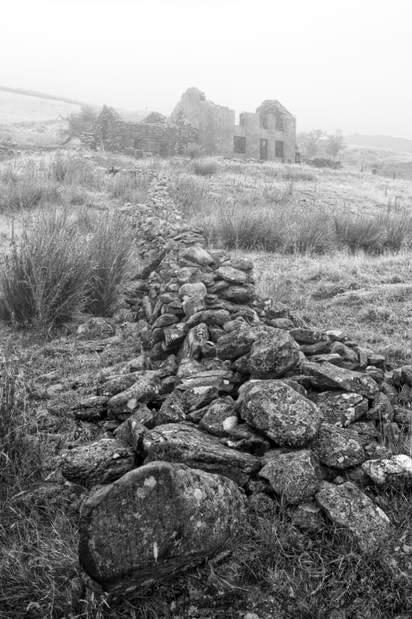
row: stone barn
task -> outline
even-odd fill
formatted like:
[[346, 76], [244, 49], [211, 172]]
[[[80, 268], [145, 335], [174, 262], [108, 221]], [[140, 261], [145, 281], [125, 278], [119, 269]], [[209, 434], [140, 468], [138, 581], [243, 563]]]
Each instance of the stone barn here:
[[254, 113], [244, 112], [240, 114], [238, 126], [235, 121], [235, 111], [207, 100], [204, 93], [196, 88], [189, 88], [183, 95], [175, 107], [169, 119], [172, 122], [183, 117], [198, 130], [198, 142], [208, 154], [216, 154], [235, 157], [288, 162], [295, 163], [296, 143], [296, 119], [278, 100], [265, 100]]

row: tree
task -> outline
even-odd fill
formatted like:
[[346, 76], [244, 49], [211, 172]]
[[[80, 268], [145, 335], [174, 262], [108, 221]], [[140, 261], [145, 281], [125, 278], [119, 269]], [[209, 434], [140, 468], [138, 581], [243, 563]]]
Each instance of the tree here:
[[343, 136], [340, 131], [336, 131], [335, 135], [329, 135], [326, 142], [326, 151], [328, 155], [335, 159], [336, 159], [338, 155], [343, 149], [345, 145]]
[[71, 114], [68, 118], [68, 132], [70, 137], [80, 137], [82, 133], [92, 130], [97, 118], [97, 113], [93, 107], [87, 106], [82, 106], [79, 113]]
[[321, 141], [325, 137], [325, 132], [319, 129], [309, 132], [300, 134], [299, 139], [299, 144], [303, 153], [305, 157], [310, 159], [318, 155]]

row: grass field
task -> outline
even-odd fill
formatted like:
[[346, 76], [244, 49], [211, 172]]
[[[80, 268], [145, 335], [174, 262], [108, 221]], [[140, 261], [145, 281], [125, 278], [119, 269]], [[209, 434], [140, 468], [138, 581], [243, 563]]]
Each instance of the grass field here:
[[[75, 294], [73, 313], [56, 331], [55, 325], [33, 321], [30, 329], [18, 329], [9, 322], [0, 321], [0, 340], [4, 357], [0, 385], [0, 544], [4, 550], [0, 563], [0, 618], [148, 618], [179, 617], [186, 619], [229, 617], [230, 608], [240, 617], [277, 617], [281, 619], [407, 619], [412, 611], [408, 594], [408, 567], [393, 565], [393, 548], [410, 548], [411, 501], [405, 489], [391, 489], [381, 495], [381, 505], [395, 523], [394, 533], [382, 555], [364, 558], [341, 532], [333, 530], [304, 534], [291, 524], [283, 505], [267, 513], [263, 504], [251, 510], [248, 526], [235, 544], [230, 560], [217, 565], [211, 562], [137, 600], [118, 602], [83, 592], [78, 580], [76, 514], [65, 509], [74, 499], [68, 495], [26, 504], [26, 491], [45, 477], [53, 484], [60, 445], [66, 441], [92, 440], [92, 424], [76, 424], [66, 411], [85, 386], [92, 386], [100, 369], [138, 355], [134, 330], [120, 341], [115, 340], [102, 349], [83, 344], [74, 338], [77, 325], [88, 306]], [[122, 204], [145, 202], [151, 169], [160, 169], [167, 175], [170, 191], [188, 221], [200, 226], [213, 244], [253, 257], [258, 292], [285, 304], [311, 326], [343, 329], [362, 345], [387, 354], [393, 366], [411, 363], [412, 320], [411, 233], [412, 181], [380, 177], [354, 168], [332, 171], [299, 166], [218, 160], [200, 167], [185, 159], [138, 161], [122, 156], [72, 150], [62, 153], [27, 155], [0, 163], [0, 252], [10, 252], [11, 235], [17, 243], [31, 226], [54, 213], [66, 216], [62, 229], [37, 236], [41, 248], [43, 239], [68, 238], [74, 251], [56, 253], [61, 265], [73, 268], [73, 255], [84, 270], [87, 261], [107, 268], [96, 256], [106, 256], [109, 239], [121, 239], [110, 246], [116, 257], [126, 238], [112, 222], [109, 229], [99, 227], [100, 216], [113, 215]], [[192, 600], [189, 608], [179, 609], [183, 595]], [[48, 260], [48, 272], [54, 273], [58, 260]], [[114, 175], [106, 173], [113, 166], [120, 171]], [[356, 245], [360, 237], [365, 241], [361, 249]], [[53, 278], [41, 282], [53, 287]]]

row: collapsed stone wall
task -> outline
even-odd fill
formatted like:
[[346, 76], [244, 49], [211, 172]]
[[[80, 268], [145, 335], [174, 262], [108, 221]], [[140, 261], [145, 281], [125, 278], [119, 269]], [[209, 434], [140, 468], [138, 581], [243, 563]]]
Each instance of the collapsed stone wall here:
[[363, 552], [375, 551], [391, 529], [391, 521], [374, 500], [377, 490], [383, 485], [412, 479], [412, 459], [405, 455], [394, 455], [380, 441], [381, 434], [396, 435], [406, 432], [411, 412], [399, 405], [400, 396], [412, 398], [412, 367], [388, 372], [384, 357], [359, 346], [339, 330], [322, 331], [308, 327], [277, 300], [259, 298], [255, 291], [252, 262], [245, 257], [228, 255], [225, 251], [208, 249], [201, 231], [185, 225], [167, 190], [167, 179], [154, 172], [147, 204], [123, 209], [136, 229], [138, 272], [125, 291], [125, 301], [139, 325], [142, 350], [140, 357], [103, 373], [97, 390], [74, 408], [75, 417], [98, 423], [106, 433], [100, 440], [65, 451], [62, 458], [63, 477], [88, 489], [81, 512], [79, 559], [87, 577], [107, 591], [124, 593], [185, 569], [223, 549], [243, 524], [248, 503], [282, 500], [296, 526], [311, 530], [331, 521], [349, 530]]

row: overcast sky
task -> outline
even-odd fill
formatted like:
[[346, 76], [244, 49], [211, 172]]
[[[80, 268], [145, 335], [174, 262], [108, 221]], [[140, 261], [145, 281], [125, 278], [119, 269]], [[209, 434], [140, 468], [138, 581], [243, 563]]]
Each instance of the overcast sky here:
[[278, 99], [297, 116], [298, 130], [318, 128], [329, 130], [341, 129], [346, 133], [379, 133], [412, 138], [412, 0], [61, 0], [0, 0], [0, 85], [33, 89], [99, 104], [103, 103], [128, 109], [155, 109], [168, 115], [186, 87], [197, 86], [206, 93], [207, 98], [240, 111], [252, 111], [266, 98]]

